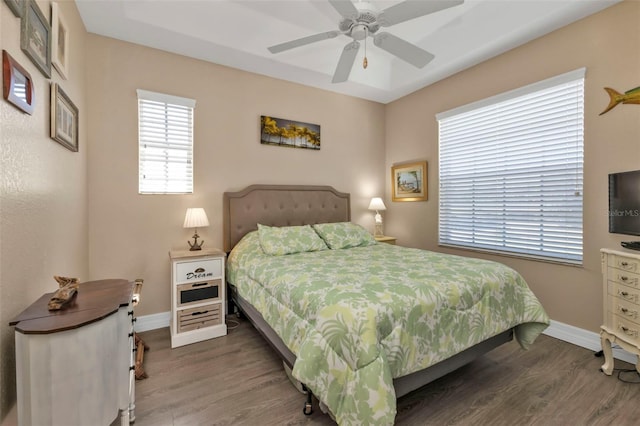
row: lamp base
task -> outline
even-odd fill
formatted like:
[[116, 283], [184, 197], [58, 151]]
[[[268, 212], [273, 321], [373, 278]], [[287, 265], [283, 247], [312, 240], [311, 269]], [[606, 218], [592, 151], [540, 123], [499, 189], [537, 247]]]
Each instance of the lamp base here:
[[202, 249], [202, 246], [204, 242], [204, 240], [202, 240], [199, 244], [198, 242], [199, 234], [198, 236], [197, 232], [193, 235], [194, 241], [194, 242], [188, 241], [188, 243], [190, 247], [189, 251], [198, 251]]
[[376, 223], [374, 229], [374, 237], [380, 237], [384, 236], [383, 228], [383, 224], [381, 223]]

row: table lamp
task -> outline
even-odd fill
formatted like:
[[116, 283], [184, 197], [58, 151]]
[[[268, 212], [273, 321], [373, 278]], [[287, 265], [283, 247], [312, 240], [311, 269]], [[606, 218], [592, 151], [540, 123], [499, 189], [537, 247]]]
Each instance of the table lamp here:
[[193, 228], [195, 229], [193, 237], [194, 239], [193, 245], [189, 240], [190, 251], [194, 251], [201, 250], [204, 241], [198, 242], [199, 235], [197, 233], [197, 227], [209, 227], [209, 222], [206, 213], [203, 208], [189, 208], [187, 209], [183, 228]]
[[383, 211], [387, 209], [383, 202], [381, 198], [377, 197], [372, 198], [368, 208], [370, 210], [376, 210], [375, 220], [374, 237], [380, 237], [384, 236], [383, 229], [383, 222], [382, 217], [379, 211]]

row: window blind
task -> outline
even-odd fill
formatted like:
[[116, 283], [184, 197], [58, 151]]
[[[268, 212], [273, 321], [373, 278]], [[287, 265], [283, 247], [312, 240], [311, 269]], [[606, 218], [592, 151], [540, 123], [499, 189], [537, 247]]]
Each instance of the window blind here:
[[437, 115], [439, 123], [439, 240], [440, 244], [574, 263], [582, 263], [583, 164], [584, 68]]
[[139, 194], [166, 194], [193, 193], [193, 113], [196, 101], [190, 99], [142, 90], [138, 90], [139, 140]]

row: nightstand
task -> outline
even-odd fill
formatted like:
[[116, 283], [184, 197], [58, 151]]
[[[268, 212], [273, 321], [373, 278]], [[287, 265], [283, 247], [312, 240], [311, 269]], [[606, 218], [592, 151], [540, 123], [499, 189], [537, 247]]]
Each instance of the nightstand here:
[[379, 237], [374, 237], [376, 241], [390, 244], [395, 245], [396, 243], [396, 239], [395, 237], [385, 236], [377, 236]]
[[212, 338], [223, 336], [227, 334], [227, 329], [225, 321], [225, 304], [226, 300], [225, 287], [225, 253], [217, 249], [204, 249], [196, 251], [170, 251], [171, 266], [171, 320], [170, 327], [172, 348]]

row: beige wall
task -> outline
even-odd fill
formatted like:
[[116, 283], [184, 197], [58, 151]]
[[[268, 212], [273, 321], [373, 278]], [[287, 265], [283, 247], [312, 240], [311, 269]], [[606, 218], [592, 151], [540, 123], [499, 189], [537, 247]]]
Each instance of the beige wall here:
[[[87, 62], [90, 142], [89, 161], [89, 212], [90, 270], [92, 279], [116, 277], [145, 279], [141, 302], [136, 311], [139, 316], [170, 310], [170, 272], [168, 250], [185, 248], [194, 230], [181, 228], [187, 207], [205, 207], [211, 226], [198, 230], [208, 247], [222, 247], [222, 193], [228, 190], [238, 190], [253, 183], [292, 184], [324, 184], [352, 194], [352, 219], [372, 229], [373, 217], [367, 209], [371, 196], [381, 196], [384, 191], [384, 105], [298, 85], [99, 36], [90, 35]], [[137, 101], [136, 92], [138, 88], [195, 99], [194, 174], [194, 193], [190, 195], [138, 195]], [[259, 144], [260, 115], [267, 115], [321, 124], [321, 151], [268, 146]]]
[[[601, 322], [599, 247], [617, 247], [619, 241], [631, 238], [607, 234], [607, 172], [640, 168], [640, 106], [620, 106], [603, 117], [597, 115], [608, 102], [602, 86], [611, 86], [623, 91], [639, 85], [640, 68], [640, 3], [628, 1], [385, 106], [223, 67], [93, 35], [87, 35], [73, 2], [59, 2], [71, 32], [69, 80], [62, 80], [56, 72], [47, 80], [20, 50], [19, 21], [0, 0], [0, 45], [29, 70], [36, 86], [36, 109], [33, 116], [25, 115], [6, 102], [0, 100], [0, 320], [5, 326], [0, 328], [0, 420], [15, 400], [13, 330], [5, 324], [44, 292], [54, 290], [53, 274], [76, 276], [82, 280], [113, 277], [146, 279], [138, 316], [170, 310], [168, 250], [185, 248], [192, 232], [181, 227], [186, 207], [201, 206], [206, 209], [212, 226], [200, 231], [208, 246], [221, 246], [221, 193], [255, 183], [328, 184], [352, 194], [353, 220], [371, 228], [371, 214], [366, 210], [370, 197], [386, 193], [386, 228], [401, 244], [437, 250], [437, 134], [436, 113], [586, 65], [585, 192], [585, 268], [567, 267], [503, 257], [491, 257], [519, 269], [542, 300], [553, 319], [595, 331]], [[195, 192], [189, 196], [142, 196], [137, 194], [137, 87], [196, 99], [195, 132]], [[262, 114], [317, 123], [322, 126], [322, 148], [319, 152], [259, 145], [259, 118]], [[58, 81], [80, 109], [80, 153], [70, 152], [49, 138], [49, 81]], [[429, 160], [429, 201], [418, 203], [391, 203], [389, 191], [389, 170], [392, 164], [419, 159]], [[40, 7], [49, 18], [49, 1], [39, 1]]]
[[[424, 159], [429, 162], [429, 201], [412, 203], [387, 203], [387, 234], [397, 236], [400, 244], [492, 259], [512, 266], [522, 274], [554, 320], [597, 332], [602, 321], [602, 303], [599, 249], [603, 247], [620, 248], [619, 242], [635, 238], [608, 233], [608, 200], [607, 173], [640, 168], [640, 106], [622, 105], [603, 116], [597, 115], [608, 105], [608, 97], [602, 87], [609, 86], [623, 92], [640, 85], [640, 2], [627, 1], [601, 12], [407, 96], [386, 106], [386, 163], [388, 180], [391, 165], [411, 160]], [[462, 105], [576, 69], [586, 66], [585, 97], [584, 233], [584, 267], [571, 267], [457, 250], [447, 250], [438, 247], [438, 131], [435, 114]], [[390, 189], [387, 185], [386, 196], [390, 200]]]
[[[35, 88], [35, 110], [33, 115], [26, 115], [4, 100], [0, 101], [0, 325], [0, 419], [4, 418], [15, 399], [15, 378], [14, 333], [8, 322], [44, 293], [54, 291], [57, 285], [51, 276], [58, 275], [74, 276], [84, 280], [88, 279], [87, 161], [87, 137], [85, 91], [85, 68], [84, 47], [86, 31], [73, 2], [59, 2], [60, 9], [68, 24], [70, 35], [68, 80], [63, 80], [56, 71], [52, 71], [51, 79], [47, 79], [20, 49], [20, 22], [2, 1], [0, 5], [0, 48], [5, 50], [31, 74]], [[75, 154], [49, 138], [49, 94], [51, 81], [58, 82], [80, 110], [80, 151]], [[50, 1], [37, 1], [46, 18], [50, 19]]]

